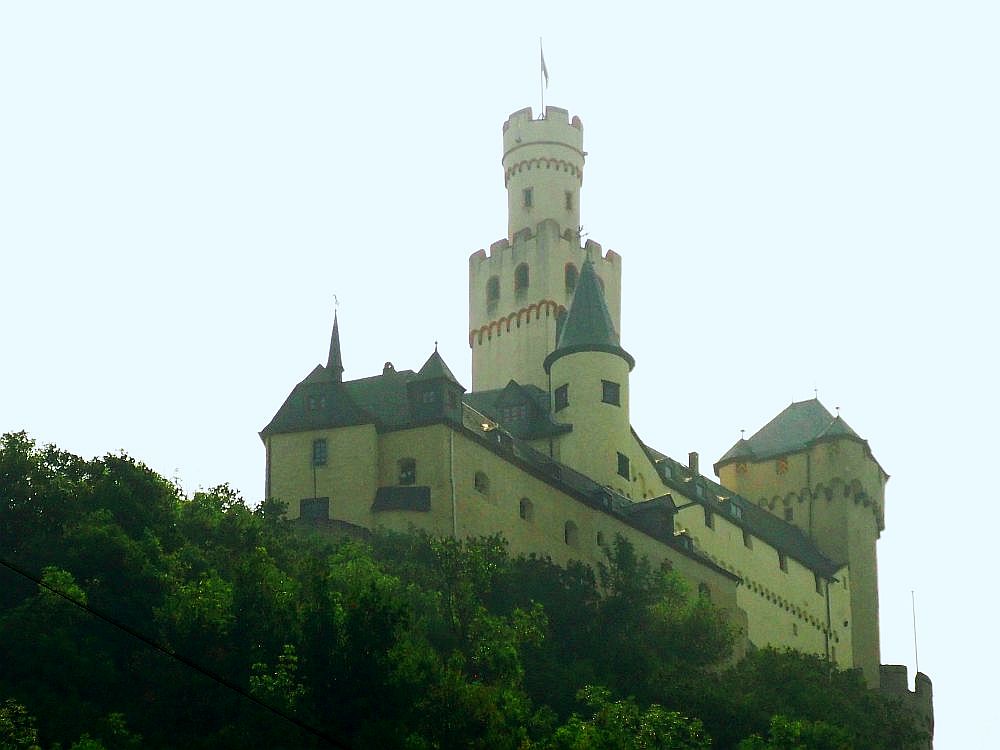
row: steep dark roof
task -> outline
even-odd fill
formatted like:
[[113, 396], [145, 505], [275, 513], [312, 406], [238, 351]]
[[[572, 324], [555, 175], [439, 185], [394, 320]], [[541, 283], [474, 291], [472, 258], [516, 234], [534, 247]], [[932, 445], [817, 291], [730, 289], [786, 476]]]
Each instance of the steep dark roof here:
[[583, 265], [569, 310], [562, 326], [555, 350], [546, 357], [543, 364], [547, 373], [553, 362], [565, 355], [583, 351], [601, 351], [616, 354], [626, 360], [630, 369], [634, 366], [634, 359], [620, 345], [618, 334], [615, 329], [592, 261], [588, 259]]
[[[396, 371], [388, 362], [381, 375], [344, 382], [340, 381], [340, 371], [317, 365], [304, 380], [297, 385], [268, 425], [260, 433], [261, 437], [273, 434], [373, 423], [379, 431], [397, 429], [413, 425], [415, 421], [407, 388], [408, 382], [438, 380], [445, 380], [460, 385], [436, 349], [417, 374], [410, 370]], [[333, 341], [337, 339], [337, 325], [335, 320]]]
[[318, 364], [309, 375], [295, 387], [269, 423], [260, 433], [262, 438], [270, 434], [336, 427], [341, 427], [373, 423], [375, 418], [356, 402], [346, 385], [338, 380], [335, 375]]
[[687, 466], [654, 449], [644, 445], [647, 454], [654, 463], [667, 486], [681, 494], [688, 500], [726, 517], [733, 523], [743, 528], [775, 549], [795, 559], [808, 568], [828, 578], [832, 577], [840, 566], [824, 555], [803, 531], [710, 479], [699, 474], [695, 476]]
[[[465, 402], [478, 412], [499, 423], [514, 436], [522, 439], [533, 440], [549, 437], [571, 431], [573, 426], [556, 422], [551, 418], [548, 392], [532, 384], [522, 385], [511, 379], [505, 388], [493, 390], [469, 393], [464, 396]], [[516, 407], [522, 404], [526, 406], [524, 417], [520, 417], [509, 419], [505, 418], [505, 407]]]
[[450, 370], [435, 346], [435, 350], [421, 368], [413, 379], [414, 381], [445, 380], [456, 384], [461, 385], [457, 379]]
[[342, 361], [338, 319], [335, 311], [335, 316], [332, 330], [330, 346], [326, 368], [337, 381], [342, 380], [342, 376], [344, 369]]
[[850, 426], [839, 416], [835, 418], [816, 398], [804, 401], [794, 402], [747, 440], [741, 439], [716, 463], [716, 467], [741, 459], [755, 461], [776, 457], [804, 450], [817, 440], [845, 437], [864, 442]]

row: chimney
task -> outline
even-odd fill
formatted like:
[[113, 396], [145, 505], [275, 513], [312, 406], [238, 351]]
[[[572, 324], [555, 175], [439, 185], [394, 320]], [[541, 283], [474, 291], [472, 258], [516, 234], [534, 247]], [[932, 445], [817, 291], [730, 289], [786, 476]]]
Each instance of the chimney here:
[[693, 476], [697, 476], [699, 473], [699, 454], [693, 451], [689, 452], [688, 461], [688, 465], [689, 469]]

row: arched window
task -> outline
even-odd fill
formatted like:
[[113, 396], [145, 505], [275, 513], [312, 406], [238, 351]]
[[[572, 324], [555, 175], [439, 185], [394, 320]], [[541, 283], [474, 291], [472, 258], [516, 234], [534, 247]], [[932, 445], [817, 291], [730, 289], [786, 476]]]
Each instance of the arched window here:
[[489, 494], [489, 479], [485, 472], [477, 471], [474, 476], [474, 486], [477, 491], [482, 494]]
[[521, 519], [529, 522], [533, 520], [533, 504], [531, 500], [527, 498], [521, 498], [519, 506], [519, 515]]
[[488, 305], [495, 306], [499, 299], [500, 295], [500, 281], [498, 276], [491, 276], [487, 282], [486, 295]]
[[564, 543], [570, 546], [577, 546], [578, 542], [578, 526], [572, 521], [566, 521], [564, 527]]
[[577, 283], [579, 274], [576, 266], [572, 263], [567, 263], [565, 266], [565, 290], [567, 295], [571, 295], [575, 290]]
[[519, 297], [525, 294], [529, 286], [529, 266], [525, 263], [520, 263], [515, 270], [515, 279], [514, 283], [515, 295]]

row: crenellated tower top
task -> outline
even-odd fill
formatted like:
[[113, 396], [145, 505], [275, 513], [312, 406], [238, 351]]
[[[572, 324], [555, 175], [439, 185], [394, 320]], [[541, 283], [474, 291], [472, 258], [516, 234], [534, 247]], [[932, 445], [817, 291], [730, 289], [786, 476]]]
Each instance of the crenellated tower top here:
[[553, 219], [563, 231], [576, 232], [580, 225], [580, 189], [582, 185], [584, 161], [582, 121], [575, 116], [570, 120], [568, 110], [548, 105], [543, 118], [533, 120], [531, 107], [510, 114], [503, 127], [503, 163], [505, 183], [508, 193], [508, 239], [512, 240], [517, 232], [525, 228], [534, 229], [542, 220]]

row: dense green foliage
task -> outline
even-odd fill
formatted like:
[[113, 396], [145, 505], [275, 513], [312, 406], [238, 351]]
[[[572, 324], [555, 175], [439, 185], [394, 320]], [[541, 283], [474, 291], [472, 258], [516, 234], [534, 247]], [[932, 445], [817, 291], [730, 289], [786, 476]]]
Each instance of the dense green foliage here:
[[[911, 733], [905, 713], [866, 690], [856, 675], [838, 672], [818, 658], [764, 650], [731, 665], [731, 633], [708, 599], [690, 595], [681, 578], [638, 557], [625, 541], [617, 539], [599, 570], [509, 554], [502, 538], [436, 539], [418, 532], [351, 540], [296, 529], [282, 517], [282, 504], [269, 500], [253, 510], [225, 485], [187, 498], [169, 482], [123, 454], [87, 461], [52, 447], [39, 448], [22, 433], [0, 437], [0, 558], [42, 581], [42, 586], [0, 565], [0, 747], [97, 749], [266, 747], [439, 748], [506, 748], [525, 750], [588, 750], [608, 748], [906, 748]], [[94, 614], [103, 613], [140, 637], [134, 637]]]

